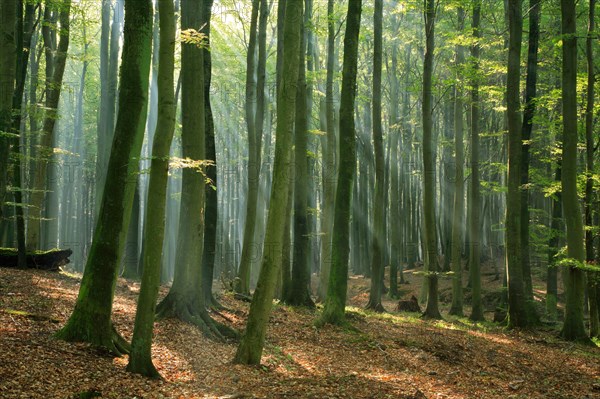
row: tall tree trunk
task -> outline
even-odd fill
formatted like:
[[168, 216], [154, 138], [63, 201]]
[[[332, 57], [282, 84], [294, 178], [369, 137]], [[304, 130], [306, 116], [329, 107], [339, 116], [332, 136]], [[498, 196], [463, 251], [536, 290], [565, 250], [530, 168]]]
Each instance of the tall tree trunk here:
[[[207, 336], [222, 339], [224, 335], [235, 335], [232, 330], [212, 320], [205, 307], [205, 295], [202, 291], [202, 258], [204, 239], [205, 180], [198, 168], [204, 169], [204, 165], [188, 165], [183, 171], [177, 250], [174, 280], [168, 295], [157, 305], [157, 315], [162, 318], [174, 317], [192, 324], [201, 329]], [[182, 157], [199, 163], [205, 159], [205, 77], [204, 50], [194, 43], [184, 43], [182, 47], [182, 67], [181, 71], [182, 81]], [[181, 5], [181, 31], [201, 27], [203, 23], [203, 3], [195, 0], [182, 0]]]
[[[586, 53], [588, 81], [587, 86], [586, 117], [585, 121], [586, 141], [586, 173], [587, 171], [585, 198], [585, 223], [587, 228], [585, 233], [586, 253], [586, 262], [592, 262], [595, 260], [594, 241], [594, 233], [591, 228], [593, 224], [594, 162], [594, 117], [595, 95], [594, 87], [596, 79], [595, 80], [593, 45], [595, 30], [595, 12], [596, 0], [589, 0], [589, 8], [588, 29], [586, 43]], [[590, 337], [600, 337], [600, 325], [598, 304], [600, 299], [600, 273], [596, 272], [588, 272], [588, 291], [590, 326]]]
[[314, 307], [314, 304], [310, 295], [310, 269], [309, 263], [310, 243], [308, 225], [308, 186], [309, 182], [308, 169], [309, 156], [308, 151], [308, 121], [309, 115], [306, 76], [306, 58], [307, 30], [309, 29], [311, 15], [305, 13], [301, 36], [295, 120], [294, 173], [294, 209], [293, 224], [294, 232], [291, 283], [286, 302], [292, 305]]
[[506, 223], [506, 253], [508, 288], [508, 327], [525, 327], [529, 325], [529, 318], [527, 311], [522, 268], [520, 214], [521, 195], [520, 190], [521, 176], [520, 172], [522, 149], [521, 133], [522, 125], [520, 110], [520, 59], [522, 35], [522, 0], [509, 0], [509, 8], [508, 12], [510, 37], [509, 42], [507, 85], [507, 115], [509, 132], [508, 141], [508, 185]]
[[139, 167], [137, 161], [140, 155], [144, 131], [151, 55], [152, 25], [152, 6], [150, 0], [126, 0], [125, 38], [122, 58], [120, 96], [119, 101], [121, 105], [118, 115], [99, 219], [95, 229], [93, 243], [88, 258], [75, 308], [65, 326], [57, 333], [57, 337], [69, 341], [81, 341], [104, 347], [116, 355], [128, 352], [128, 344], [116, 332], [111, 321], [112, 304], [119, 265], [120, 265], [131, 213], [136, 177]]
[[273, 171], [274, 176], [269, 208], [265, 241], [268, 246], [264, 250], [261, 269], [256, 289], [253, 296], [245, 332], [238, 347], [235, 357], [234, 362], [244, 364], [259, 364], [262, 354], [268, 320], [270, 314], [282, 256], [282, 237], [284, 232], [286, 209], [288, 201], [288, 191], [292, 141], [292, 137], [299, 65], [299, 59], [303, 5], [301, 1], [287, 1], [286, 6], [284, 24], [284, 49], [283, 54], [282, 77], [277, 97], [277, 119], [275, 155]]
[[17, 58], [17, 47], [15, 31], [17, 19], [16, 1], [9, 0], [0, 3], [0, 112], [0, 219], [2, 216], [2, 210], [7, 187], [9, 162], [10, 144], [15, 138], [8, 133], [11, 131], [12, 123], [13, 96], [15, 87]]
[[128, 371], [155, 378], [160, 377], [151, 360], [151, 349], [155, 311], [160, 281], [163, 242], [165, 234], [165, 218], [170, 149], [175, 127], [174, 61], [175, 43], [175, 25], [173, 0], [158, 0], [160, 33], [159, 62], [157, 82], [158, 86], [158, 114], [156, 132], [153, 140], [151, 166], [147, 203], [147, 208], [144, 235], [145, 250], [143, 254], [143, 272], [133, 334], [130, 359], [127, 367]]
[[562, 87], [563, 120], [562, 183], [563, 213], [567, 232], [568, 257], [572, 262], [564, 271], [563, 276], [566, 296], [565, 305], [565, 320], [561, 333], [562, 337], [568, 340], [586, 340], [586, 335], [583, 318], [585, 276], [585, 272], [580, 268], [580, 264], [585, 261], [584, 234], [581, 211], [577, 191], [577, 145], [578, 141], [577, 132], [577, 52], [576, 19], [575, 0], [561, 0], [562, 30], [563, 39]]
[[429, 318], [442, 319], [438, 308], [438, 264], [435, 203], [435, 141], [433, 134], [432, 78], [433, 74], [435, 26], [435, 0], [425, 0], [425, 22], [426, 44], [423, 71], [423, 92], [422, 107], [423, 129], [423, 142], [422, 146], [424, 175], [423, 180], [423, 201], [425, 244], [426, 279], [428, 284], [427, 306], [423, 316]]
[[327, 293], [324, 310], [317, 324], [322, 325], [326, 323], [337, 324], [343, 323], [345, 319], [345, 309], [347, 290], [349, 251], [349, 230], [353, 183], [356, 165], [356, 148], [354, 110], [356, 91], [358, 51], [358, 40], [362, 8], [362, 0], [349, 2], [346, 23], [346, 30], [344, 40], [344, 56], [339, 124], [340, 140], [339, 147], [340, 161], [337, 176], [337, 187], [335, 197], [334, 219], [332, 231], [332, 254]]
[[[472, 298], [472, 310], [469, 318], [474, 321], [479, 321], [484, 320], [483, 311], [481, 300], [481, 273], [480, 269], [481, 249], [481, 230], [480, 215], [481, 211], [480, 188], [479, 154], [480, 150], [479, 139], [480, 111], [479, 88], [479, 77], [475, 76], [472, 84], [471, 95], [471, 185], [469, 207], [469, 228], [470, 234], [469, 257], [469, 267]], [[480, 29], [481, 9], [481, 0], [475, 0], [473, 7], [473, 19], [472, 23], [473, 35], [475, 42], [471, 49], [471, 53], [473, 60], [473, 68], [476, 75], [479, 70], [480, 47], [481, 33]]]
[[260, 164], [258, 146], [259, 139], [256, 134], [256, 100], [257, 92], [255, 72], [256, 73], [257, 27], [260, 2], [265, 0], [252, 0], [252, 6], [251, 19], [246, 68], [246, 93], [245, 114], [248, 136], [248, 187], [246, 207], [246, 214], [242, 252], [235, 288], [236, 292], [248, 295], [250, 291], [250, 280], [252, 264], [256, 259], [258, 252], [255, 237], [256, 218], [260, 171]]
[[205, 187], [205, 218], [204, 249], [202, 257], [202, 270], [203, 290], [205, 297], [205, 306], [210, 307], [221, 308], [222, 307], [214, 297], [212, 290], [213, 285], [216, 249], [217, 241], [218, 211], [218, 190], [220, 189], [217, 178], [217, 165], [214, 121], [210, 98], [212, 67], [212, 58], [210, 45], [211, 19], [213, 0], [204, 0], [203, 3], [204, 32], [206, 36], [207, 46], [204, 50], [204, 68], [205, 86], [204, 90], [205, 102], [205, 158], [213, 164], [206, 168], [206, 175], [212, 182]]
[[530, 222], [529, 199], [529, 184], [530, 142], [533, 129], [533, 119], [536, 111], [537, 85], [537, 72], [539, 37], [539, 20], [541, 4], [539, 0], [529, 0], [529, 31], [525, 104], [523, 117], [522, 138], [523, 143], [522, 147], [521, 170], [521, 209], [520, 213], [521, 223], [521, 240], [522, 268], [524, 283], [524, 292], [532, 316], [534, 315], [533, 302], [533, 291], [530, 262], [529, 227]]
[[[453, 315], [462, 316], [463, 312], [462, 266], [462, 253], [463, 237], [462, 230], [464, 218], [464, 142], [463, 89], [460, 80], [455, 83], [454, 104], [454, 127], [455, 133], [454, 137], [455, 151], [455, 179], [453, 213], [451, 248], [452, 280], [452, 305], [449, 313]], [[459, 73], [465, 61], [463, 45], [456, 45], [456, 65], [459, 69]], [[459, 33], [464, 31], [465, 10], [461, 7], [457, 9], [459, 26]]]
[[325, 300], [327, 293], [327, 287], [332, 256], [332, 234], [333, 220], [336, 186], [336, 150], [338, 145], [336, 135], [335, 127], [334, 90], [335, 46], [335, 33], [334, 0], [328, 0], [327, 15], [328, 32], [327, 47], [326, 104], [326, 145], [324, 149], [323, 174], [323, 194], [324, 198], [321, 225], [322, 234], [321, 251], [321, 266], [319, 278], [318, 296], [318, 300], [322, 302]]
[[373, 203], [374, 224], [371, 244], [372, 248], [371, 268], [372, 272], [369, 300], [366, 307], [377, 312], [385, 311], [381, 302], [383, 279], [383, 275], [385, 268], [383, 247], [385, 231], [384, 218], [385, 187], [384, 182], [385, 165], [383, 149], [382, 115], [381, 102], [382, 81], [383, 13], [383, 0], [375, 0], [374, 15], [374, 44], [373, 67], [373, 84], [372, 103], [373, 137], [375, 157], [375, 197]]

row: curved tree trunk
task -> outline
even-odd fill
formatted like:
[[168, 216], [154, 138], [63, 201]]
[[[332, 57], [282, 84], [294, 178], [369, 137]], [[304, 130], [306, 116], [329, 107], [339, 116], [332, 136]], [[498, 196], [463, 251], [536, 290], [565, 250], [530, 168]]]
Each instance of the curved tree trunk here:
[[132, 341], [130, 359], [126, 370], [155, 378], [160, 377], [151, 360], [151, 349], [155, 311], [160, 281], [163, 241], [165, 233], [165, 217], [170, 149], [175, 127], [174, 63], [175, 39], [175, 27], [174, 8], [172, 0], [162, 0], [158, 1], [160, 32], [159, 61], [157, 82], [158, 88], [158, 113], [156, 131], [153, 142], [152, 155], [147, 204], [146, 220], [143, 239], [145, 246], [143, 257], [143, 271]]
[[118, 270], [122, 258], [125, 241], [130, 219], [139, 159], [144, 132], [150, 64], [152, 32], [152, 6], [150, 0], [126, 0], [126, 21], [125, 38], [122, 59], [120, 95], [119, 101], [122, 105], [118, 115], [99, 219], [95, 229], [93, 243], [88, 258], [75, 308], [65, 326], [57, 333], [57, 337], [69, 341], [81, 341], [104, 347], [116, 355], [128, 352], [128, 345], [116, 332], [111, 321], [112, 305]]
[[286, 6], [284, 24], [284, 47], [282, 71], [282, 79], [277, 98], [277, 119], [275, 155], [273, 171], [274, 176], [269, 209], [262, 265], [256, 289], [253, 296], [245, 332], [238, 347], [235, 357], [234, 362], [244, 364], [259, 364], [262, 354], [268, 321], [282, 257], [282, 237], [284, 232], [286, 209], [288, 201], [288, 191], [292, 141], [292, 137], [299, 65], [299, 59], [303, 6], [301, 1], [287, 1]]

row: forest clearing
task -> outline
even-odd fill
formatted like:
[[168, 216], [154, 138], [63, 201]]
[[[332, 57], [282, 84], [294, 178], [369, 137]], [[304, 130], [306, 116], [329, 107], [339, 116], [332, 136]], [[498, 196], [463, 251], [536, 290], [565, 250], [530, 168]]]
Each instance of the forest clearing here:
[[[511, 332], [489, 321], [476, 325], [466, 319], [449, 317], [446, 321], [423, 321], [417, 313], [395, 313], [379, 314], [362, 310], [368, 299], [368, 279], [354, 275], [350, 281], [348, 318], [353, 328], [327, 326], [318, 330], [314, 327], [315, 311], [276, 304], [271, 317], [264, 357], [261, 366], [248, 367], [232, 364], [236, 343], [221, 343], [208, 339], [194, 326], [171, 319], [156, 322], [153, 359], [164, 380], [154, 381], [125, 371], [126, 359], [113, 357], [86, 344], [71, 344], [53, 339], [52, 335], [67, 318], [77, 295], [79, 276], [39, 271], [22, 271], [0, 268], [0, 390], [2, 398], [92, 398], [75, 394], [94, 393], [103, 398], [402, 398], [406, 399], [443, 398], [600, 398], [600, 349], [565, 342], [559, 339], [557, 329], [550, 326], [543, 330]], [[128, 340], [131, 335], [139, 283], [120, 279], [116, 291], [114, 318], [117, 327]], [[225, 294], [218, 297], [226, 308], [213, 316], [237, 329], [243, 328], [248, 310], [246, 303]], [[418, 293], [418, 278], [409, 278], [414, 284], [401, 286], [406, 297]], [[490, 293], [496, 283], [485, 278], [484, 293]], [[386, 299], [383, 304], [392, 312], [396, 301]], [[163, 286], [161, 297], [168, 291]]]

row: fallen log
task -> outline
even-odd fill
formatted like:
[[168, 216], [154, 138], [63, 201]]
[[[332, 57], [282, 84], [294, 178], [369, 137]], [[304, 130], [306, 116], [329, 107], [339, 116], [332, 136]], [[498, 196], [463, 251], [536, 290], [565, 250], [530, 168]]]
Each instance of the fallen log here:
[[[59, 271], [61, 266], [67, 265], [70, 261], [69, 258], [72, 254], [72, 249], [53, 249], [46, 251], [36, 251], [27, 254], [26, 259], [27, 268], [30, 268], [51, 271]], [[0, 248], [0, 267], [18, 267], [18, 253], [17, 249], [11, 248]]]

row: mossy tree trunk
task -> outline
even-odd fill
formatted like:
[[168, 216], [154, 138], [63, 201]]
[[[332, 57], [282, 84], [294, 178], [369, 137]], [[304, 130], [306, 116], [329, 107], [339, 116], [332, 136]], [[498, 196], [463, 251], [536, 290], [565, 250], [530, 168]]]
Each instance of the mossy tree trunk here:
[[[580, 206], [577, 191], [577, 146], [578, 142], [577, 97], [577, 58], [576, 9], [574, 0], [561, 0], [563, 54], [562, 69], [563, 147], [562, 156], [562, 183], [563, 215], [565, 220], [567, 236], [568, 257], [578, 263], [585, 261], [584, 238], [584, 231]], [[568, 340], [587, 340], [583, 317], [584, 301], [585, 271], [576, 266], [570, 266], [564, 270], [563, 276], [566, 296], [565, 305], [565, 318], [563, 328], [561, 332], [562, 337]]]
[[105, 187], [98, 221], [96, 225], [93, 242], [88, 258], [75, 308], [65, 326], [56, 334], [58, 338], [70, 341], [81, 341], [104, 347], [116, 355], [128, 352], [129, 346], [116, 332], [111, 321], [111, 312], [118, 271], [121, 260], [130, 219], [135, 185], [139, 169], [138, 162], [141, 150], [145, 122], [151, 53], [152, 29], [152, 3], [148, 0], [126, 0], [125, 7], [126, 15], [119, 96], [120, 107], [117, 120]]
[[358, 41], [362, 9], [362, 0], [349, 2], [346, 20], [346, 29], [344, 39], [344, 53], [339, 124], [339, 163], [332, 232], [332, 252], [326, 300], [323, 313], [316, 325], [322, 325], [326, 323], [341, 324], [345, 322], [345, 309], [347, 293], [348, 265], [350, 251], [349, 244], [350, 233], [349, 229], [354, 178], [356, 166], [356, 148], [354, 110], [356, 91], [358, 48]]
[[175, 29], [174, 6], [172, 0], [158, 0], [160, 35], [158, 77], [157, 76], [158, 94], [158, 113], [156, 131], [153, 144], [147, 203], [146, 219], [143, 239], [145, 246], [143, 257], [143, 270], [132, 341], [130, 359], [126, 370], [155, 378], [160, 376], [152, 363], [151, 350], [155, 311], [160, 281], [163, 241], [165, 234], [165, 218], [170, 149], [175, 127], [174, 61], [175, 43]]
[[381, 102], [382, 80], [383, 14], [383, 0], [375, 0], [374, 15], [374, 42], [373, 65], [373, 84], [372, 103], [373, 137], [375, 157], [375, 197], [373, 203], [373, 233], [371, 239], [372, 252], [371, 265], [372, 274], [369, 299], [366, 308], [379, 312], [385, 311], [381, 302], [384, 267], [384, 245], [385, 228], [384, 213], [385, 191], [384, 179], [385, 167], [383, 148], [382, 115]]
[[275, 157], [273, 171], [274, 176], [269, 208], [262, 265], [256, 289], [253, 296], [245, 332], [244, 332], [233, 362], [243, 364], [259, 364], [262, 356], [268, 320], [271, 312], [272, 302], [280, 270], [283, 242], [281, 238], [284, 232], [286, 209], [288, 202], [288, 194], [293, 128], [299, 66], [299, 55], [301, 46], [301, 25], [303, 21], [303, 1], [286, 1], [284, 24], [284, 44], [282, 74], [282, 78], [277, 95], [277, 119]]

